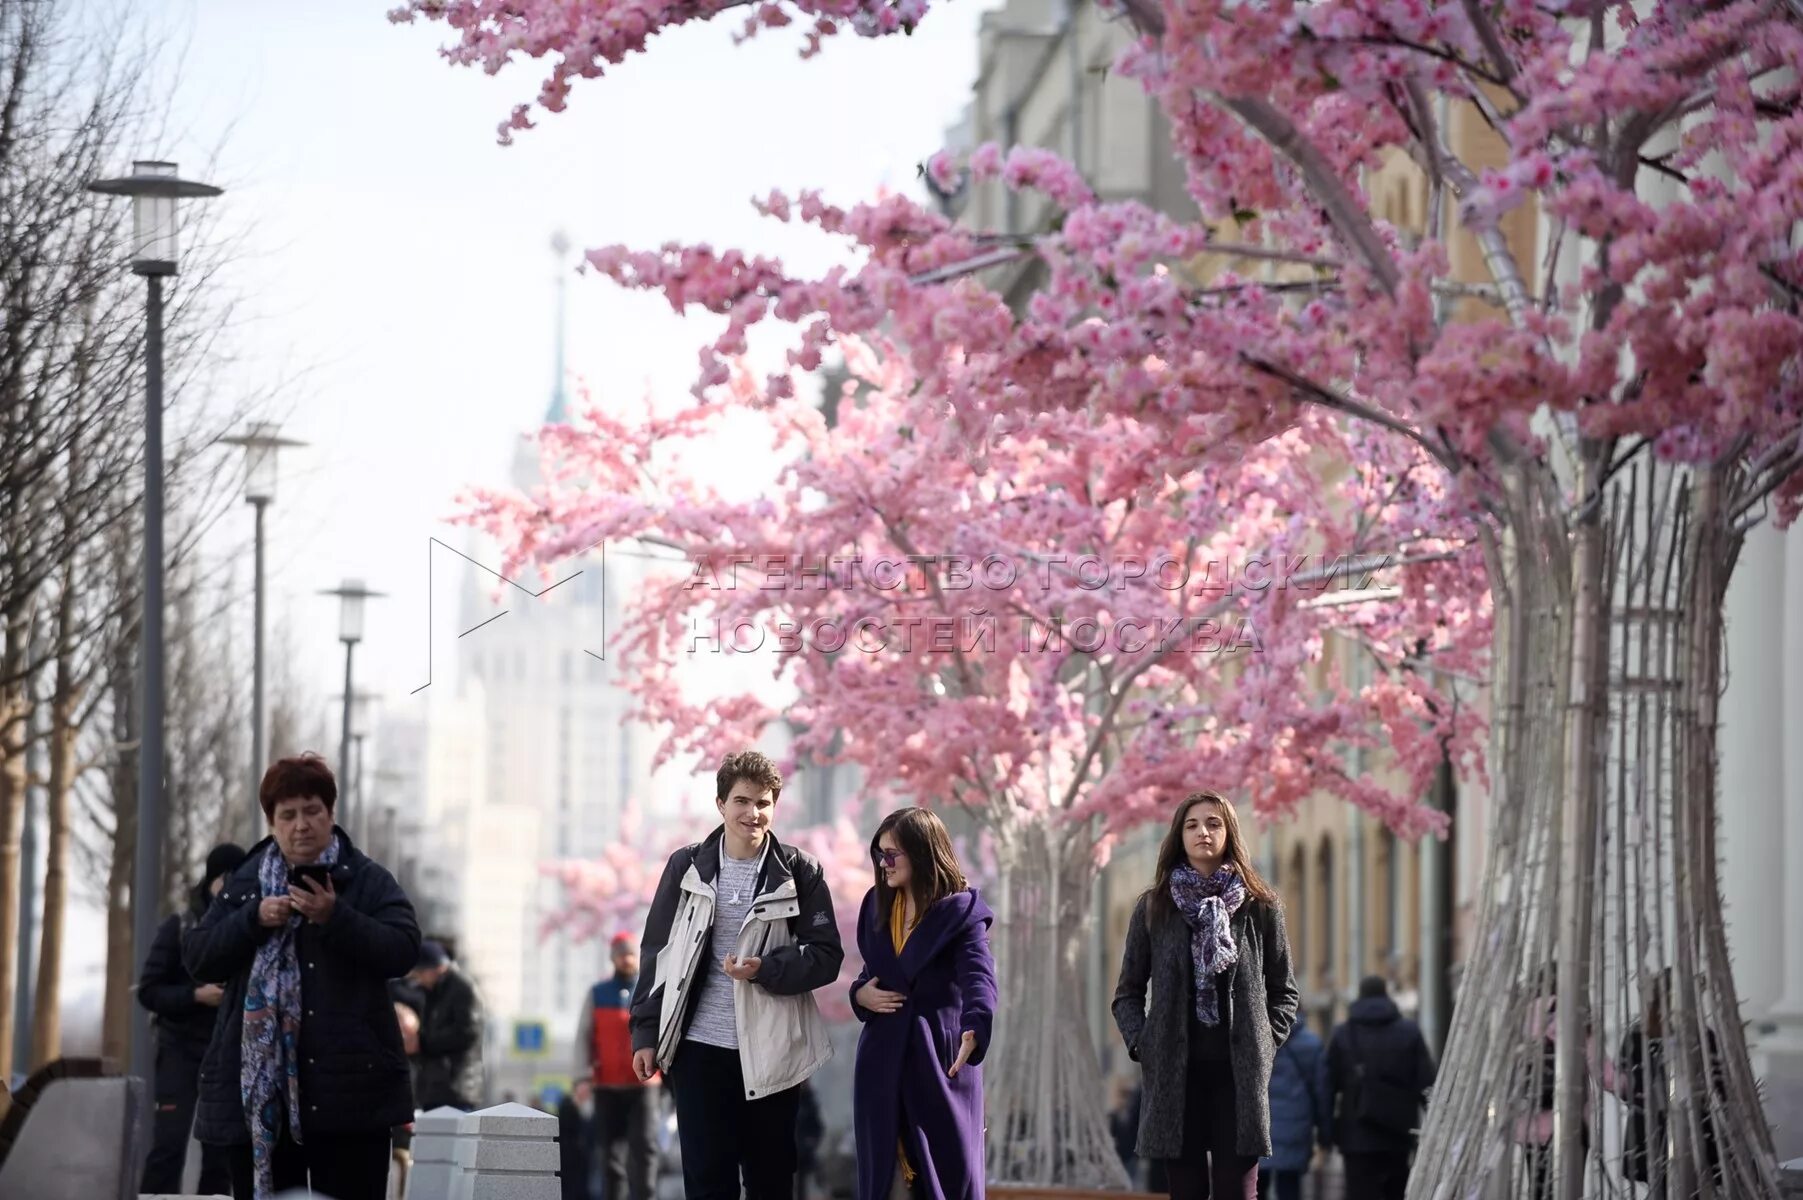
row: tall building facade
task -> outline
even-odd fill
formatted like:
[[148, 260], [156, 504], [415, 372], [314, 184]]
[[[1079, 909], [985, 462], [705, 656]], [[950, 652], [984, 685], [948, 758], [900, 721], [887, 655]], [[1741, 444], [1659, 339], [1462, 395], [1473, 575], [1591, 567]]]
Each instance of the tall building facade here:
[[[397, 852], [411, 867], [433, 933], [445, 937], [483, 992], [488, 1013], [491, 1092], [530, 1096], [544, 1083], [569, 1078], [578, 1011], [594, 981], [608, 971], [606, 938], [581, 943], [546, 928], [563, 906], [562, 887], [545, 873], [552, 863], [598, 856], [618, 835], [629, 808], [655, 825], [681, 811], [695, 784], [651, 767], [658, 734], [627, 717], [634, 700], [624, 685], [615, 641], [623, 615], [642, 582], [644, 563], [626, 548], [611, 545], [540, 567], [528, 564], [504, 580], [501, 548], [484, 534], [470, 532], [457, 551], [434, 547], [435, 603], [454, 614], [434, 629], [432, 680], [416, 715], [385, 722], [381, 743], [412, 751], [383, 755], [383, 773], [397, 796], [412, 795], [397, 835]], [[545, 424], [569, 420], [563, 361], [563, 276], [568, 275], [568, 243], [559, 238], [555, 377]], [[506, 465], [509, 485], [528, 494], [541, 484], [537, 445], [524, 430]], [[516, 1025], [532, 1035], [516, 1048]]]

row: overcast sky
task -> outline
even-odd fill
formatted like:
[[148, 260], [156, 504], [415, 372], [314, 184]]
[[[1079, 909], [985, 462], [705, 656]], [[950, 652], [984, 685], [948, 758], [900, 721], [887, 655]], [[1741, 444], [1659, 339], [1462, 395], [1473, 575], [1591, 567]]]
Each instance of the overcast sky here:
[[[270, 529], [271, 623], [288, 622], [322, 697], [340, 690], [335, 601], [314, 593], [352, 575], [391, 596], [373, 605], [358, 676], [397, 703], [423, 679], [424, 548], [465, 484], [505, 481], [517, 437], [540, 422], [553, 384], [553, 231], [563, 228], [580, 248], [619, 241], [648, 248], [676, 238], [780, 253], [799, 263], [827, 263], [836, 246], [756, 215], [750, 196], [814, 186], [847, 203], [883, 188], [916, 190], [915, 165], [938, 147], [970, 96], [979, 5], [949, 5], [911, 39], [836, 38], [822, 56], [803, 62], [791, 31], [732, 46], [733, 19], [657, 38], [653, 53], [575, 91], [570, 109], [501, 148], [494, 129], [513, 103], [536, 95], [540, 64], [528, 62], [495, 78], [447, 65], [436, 52], [448, 34], [440, 25], [391, 26], [381, 1], [315, 0], [303, 5], [177, 0], [159, 13], [180, 52], [176, 143], [160, 150], [227, 187], [221, 217], [244, 237], [245, 251], [221, 280], [244, 304], [229, 341], [244, 390], [285, 382], [286, 432], [313, 444], [286, 456]], [[592, 276], [571, 283], [569, 366], [603, 397], [686, 389], [708, 326], [678, 320], [659, 298], [627, 294]]]

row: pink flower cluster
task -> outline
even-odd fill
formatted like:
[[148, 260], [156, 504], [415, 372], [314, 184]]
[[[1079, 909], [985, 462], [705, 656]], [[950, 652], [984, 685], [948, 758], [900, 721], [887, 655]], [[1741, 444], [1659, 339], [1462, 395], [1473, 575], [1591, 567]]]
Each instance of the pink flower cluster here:
[[[1448, 677], [1483, 673], [1490, 619], [1470, 523], [1447, 521], [1448, 497], [1426, 459], [1405, 443], [1349, 441], [1346, 429], [1322, 412], [1297, 413], [1288, 430], [1242, 448], [1235, 462], [1178, 471], [1168, 450], [1166, 423], [1054, 409], [1017, 422], [952, 420], [894, 345], [875, 339], [844, 344], [858, 397], [829, 429], [808, 401], [759, 397], [757, 407], [788, 464], [775, 491], [750, 504], [720, 499], [707, 478], [637, 470], [718, 429], [734, 408], [700, 400], [677, 417], [630, 419], [596, 410], [543, 436], [549, 485], [531, 497], [492, 491], [471, 497], [469, 517], [509, 543], [512, 560], [560, 554], [598, 538], [644, 537], [681, 552], [692, 566], [648, 583], [626, 625], [624, 659], [645, 716], [672, 731], [661, 753], [705, 762], [757, 735], [776, 714], [760, 694], [695, 704], [682, 689], [678, 664], [698, 652], [734, 652], [717, 630], [755, 630], [800, 699], [786, 714], [806, 727], [796, 752], [861, 765], [877, 794], [986, 808], [1001, 827], [1024, 812], [1124, 829], [1157, 814], [1200, 779], [1233, 788], [1274, 814], [1325, 788], [1412, 834], [1436, 829], [1438, 817], [1415, 804], [1440, 762], [1441, 738], [1474, 771], [1481, 723], [1410, 671], [1356, 685], [1341, 678], [1341, 664], [1365, 657], [1392, 669], [1427, 652]], [[992, 564], [974, 575], [929, 571], [898, 588], [860, 586], [852, 567], [830, 582], [782, 564], [899, 561], [924, 553]], [[1404, 780], [1385, 787], [1351, 765], [1352, 746], [1394, 748]], [[1350, 563], [1380, 555], [1347, 578], [1315, 578], [1327, 548]], [[1338, 591], [1382, 585], [1385, 600], [1329, 603]], [[734, 585], [695, 587], [697, 574]], [[1164, 584], [1144, 564], [1165, 562]], [[1096, 570], [1120, 576], [1098, 587]]]

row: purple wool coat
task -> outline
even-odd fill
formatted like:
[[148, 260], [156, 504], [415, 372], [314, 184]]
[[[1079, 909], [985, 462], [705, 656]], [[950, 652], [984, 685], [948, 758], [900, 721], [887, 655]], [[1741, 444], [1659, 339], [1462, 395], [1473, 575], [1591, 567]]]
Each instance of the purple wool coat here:
[[[871, 980], [908, 998], [896, 1014], [874, 1014], [853, 1002], [853, 1011], [864, 1025], [857, 1049], [854, 1078], [854, 1121], [857, 1161], [857, 1200], [886, 1200], [894, 1177], [898, 1134], [906, 1144], [919, 1200], [983, 1200], [985, 1195], [984, 1106], [981, 1064], [988, 1050], [997, 995], [994, 962], [988, 939], [994, 915], [973, 888], [942, 899], [928, 908], [897, 958], [887, 921], [878, 911], [874, 887], [863, 900], [857, 927], [857, 943], [865, 966], [852, 987], [853, 992]], [[976, 1034], [973, 1056], [955, 1078], [946, 1077], [966, 1030]]]

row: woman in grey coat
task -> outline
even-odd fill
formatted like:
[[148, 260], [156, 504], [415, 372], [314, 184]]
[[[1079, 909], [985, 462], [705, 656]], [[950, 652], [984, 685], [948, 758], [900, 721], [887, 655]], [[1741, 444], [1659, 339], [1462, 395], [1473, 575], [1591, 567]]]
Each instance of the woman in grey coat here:
[[1136, 1149], [1142, 1158], [1167, 1160], [1171, 1200], [1256, 1200], [1257, 1159], [1271, 1152], [1268, 1092], [1274, 1056], [1295, 1022], [1298, 1002], [1282, 911], [1275, 893], [1251, 864], [1232, 803], [1214, 792], [1195, 792], [1180, 803], [1158, 854], [1155, 879], [1136, 905], [1129, 926], [1112, 1010], [1129, 1054], [1142, 1065], [1145, 1087]]

